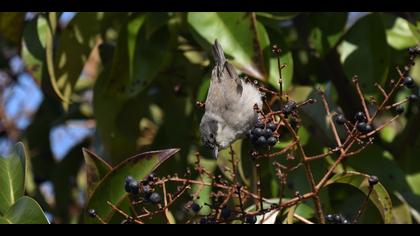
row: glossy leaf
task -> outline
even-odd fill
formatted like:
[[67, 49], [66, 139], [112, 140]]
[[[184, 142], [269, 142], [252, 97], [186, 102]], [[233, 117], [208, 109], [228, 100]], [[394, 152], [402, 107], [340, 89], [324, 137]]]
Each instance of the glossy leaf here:
[[[382, 184], [378, 182], [373, 188], [373, 190], [370, 196], [370, 199], [377, 208], [381, 214], [383, 219], [384, 223], [388, 224], [392, 223], [392, 204], [391, 199], [388, 193]], [[356, 172], [349, 172], [341, 174], [338, 174], [334, 176], [327, 182], [326, 186], [333, 184], [339, 183], [344, 184], [348, 184], [352, 186], [357, 188], [365, 194], [367, 194], [369, 190], [369, 182], [368, 184], [369, 175], [363, 174]]]
[[45, 47], [46, 61], [46, 65], [48, 73], [50, 79], [50, 83], [55, 94], [64, 104], [69, 104], [69, 100], [68, 99], [64, 97], [64, 95], [60, 89], [58, 84], [57, 79], [56, 69], [54, 63], [54, 36], [56, 31], [57, 23], [57, 13], [55, 12], [50, 12], [49, 14], [48, 12], [47, 23], [47, 28], [45, 36], [44, 34], [46, 44]]
[[291, 206], [293, 207], [290, 207], [288, 211], [286, 220], [287, 224], [293, 224], [294, 220], [294, 217], [296, 206]]
[[[115, 212], [108, 206], [107, 201], [108, 201], [118, 206], [127, 196], [124, 187], [124, 181], [127, 176], [131, 176], [136, 179], [140, 180], [145, 178], [161, 164], [179, 151], [179, 149], [166, 149], [168, 150], [153, 151], [140, 154], [130, 158], [117, 165], [113, 170], [104, 177], [97, 186], [88, 202], [87, 209], [95, 209], [98, 215], [100, 215], [105, 221], [109, 221]], [[95, 219], [85, 217], [86, 223], [100, 223]]]
[[341, 12], [330, 12], [326, 13], [313, 13], [309, 15], [308, 20], [310, 25], [309, 42], [311, 46], [313, 46], [320, 55], [325, 55], [330, 49], [335, 47], [341, 37], [344, 33], [345, 28], [347, 20], [347, 13]]
[[27, 167], [26, 161], [26, 157], [22, 144], [19, 143], [17, 146], [15, 151], [8, 157], [0, 157], [0, 187], [1, 185], [0, 194], [0, 213], [5, 213], [9, 207], [13, 205], [19, 198], [23, 196], [24, 192], [25, 184], [25, 175]]
[[[48, 220], [42, 209], [37, 202], [33, 199], [27, 196], [23, 196], [17, 200], [15, 204], [11, 206], [8, 210], [3, 216], [4, 221], [6, 221], [11, 224], [49, 224]], [[2, 221], [0, 217], [0, 224]]]
[[258, 17], [263, 17], [278, 21], [290, 20], [299, 15], [299, 12], [258, 12], [256, 13]]
[[409, 27], [413, 34], [417, 40], [417, 44], [418, 43], [420, 42], [420, 23], [417, 21], [415, 25], [410, 23], [409, 22]]
[[232, 63], [243, 72], [253, 77], [261, 79], [265, 79], [267, 75], [268, 62], [264, 60], [263, 53], [269, 49], [269, 42], [268, 37], [263, 25], [256, 21], [251, 13], [229, 12], [231, 13], [215, 12], [192, 12], [188, 14], [188, 21], [194, 31], [200, 35], [209, 44], [213, 44], [216, 38], [219, 41], [228, 57], [233, 57]]
[[71, 97], [76, 83], [81, 75], [83, 69], [86, 61], [97, 42], [100, 28], [101, 13], [87, 12], [78, 12], [64, 29], [63, 31], [59, 36], [58, 46], [55, 53], [56, 57], [54, 57], [54, 65], [56, 72], [57, 85], [60, 92], [64, 97], [66, 101], [71, 101]]
[[87, 191], [88, 197], [92, 196], [93, 191], [96, 187], [99, 182], [112, 170], [112, 168], [106, 161], [102, 159], [98, 156], [87, 149], [84, 148], [82, 149], [86, 166], [87, 186], [88, 184]]
[[46, 46], [45, 37], [48, 26], [45, 17], [39, 16], [26, 23], [23, 33], [23, 39], [21, 51], [21, 55], [27, 70], [36, 80], [39, 84], [42, 77], [43, 70], [46, 70], [44, 65], [45, 57], [45, 44]]
[[376, 83], [384, 85], [388, 75], [390, 56], [387, 44], [383, 20], [382, 19], [380, 13], [373, 13], [366, 16], [356, 22], [344, 37], [343, 42], [339, 45], [340, 59], [343, 64], [344, 72], [350, 80], [354, 75], [358, 75], [361, 86], [366, 95], [372, 95], [377, 93], [377, 91], [373, 85]]
[[148, 101], [150, 97], [145, 90], [156, 77], [168, 64], [171, 59], [169, 54], [173, 39], [169, 33], [168, 28], [163, 27], [157, 31], [147, 39], [145, 30], [142, 26], [144, 21], [144, 15], [140, 14], [132, 17], [134, 19], [128, 20], [127, 27], [122, 27], [119, 36], [117, 46], [115, 50], [114, 60], [105, 65], [104, 71], [100, 75], [94, 88], [94, 113], [98, 123], [98, 130], [108, 155], [113, 163], [121, 161], [123, 157], [132, 155], [136, 150], [137, 144], [136, 140], [139, 136], [139, 120], [147, 114]]
[[399, 17], [395, 17], [387, 14], [388, 15], [383, 15], [383, 17], [386, 29], [386, 35], [388, 44], [392, 47], [398, 50], [407, 49], [405, 48], [411, 47], [416, 45], [418, 41], [411, 30], [408, 21], [404, 19]]

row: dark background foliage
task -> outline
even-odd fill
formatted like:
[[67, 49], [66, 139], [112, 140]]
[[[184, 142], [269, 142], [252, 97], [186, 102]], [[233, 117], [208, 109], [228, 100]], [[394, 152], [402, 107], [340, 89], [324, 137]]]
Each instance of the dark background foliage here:
[[[420, 40], [420, 15], [416, 13], [288, 13], [268, 12], [246, 13], [111, 13], [76, 13], [69, 18], [67, 13], [24, 13], [2, 12], [0, 16], [0, 84], [1, 93], [0, 122], [1, 155], [7, 156], [16, 141], [23, 141], [28, 149], [31, 166], [26, 189], [27, 194], [36, 199], [54, 223], [83, 223], [84, 208], [87, 202], [87, 182], [82, 147], [88, 148], [113, 165], [144, 151], [172, 148], [180, 148], [179, 152], [160, 167], [157, 172], [161, 176], [178, 172], [182, 173], [193, 164], [195, 152], [199, 151], [204, 157], [203, 162], [210, 171], [225, 174], [219, 169], [226, 164], [226, 152], [216, 161], [200, 143], [198, 127], [203, 111], [195, 108], [195, 101], [205, 101], [212, 65], [210, 47], [215, 38], [219, 39], [228, 57], [240, 72], [260, 81], [271, 89], [279, 89], [277, 62], [271, 51], [272, 44], [278, 44], [282, 50], [281, 61], [288, 65], [283, 71], [285, 92], [298, 102], [315, 96], [315, 87], [324, 89], [328, 98], [335, 104], [334, 110], [352, 117], [355, 112], [361, 109], [351, 82], [353, 75], [359, 75], [362, 88], [368, 96], [379, 98], [381, 94], [374, 87], [375, 82], [386, 88], [391, 80], [399, 77], [394, 68], [405, 63], [408, 57], [407, 48], [418, 45]], [[364, 152], [345, 162], [346, 168], [378, 176], [391, 196], [393, 204], [393, 223], [418, 223], [420, 219], [420, 164], [418, 156], [420, 152], [419, 122], [420, 112], [416, 104], [405, 104], [405, 115], [382, 131], [373, 144]], [[302, 110], [304, 120], [300, 135], [308, 153], [319, 154], [332, 145], [332, 136], [328, 130], [322, 105], [317, 104]], [[364, 195], [347, 185], [333, 185], [322, 193], [323, 204], [327, 211], [353, 215]], [[272, 167], [268, 162], [263, 164], [264, 192], [266, 196], [277, 197], [279, 187]], [[240, 154], [242, 179], [251, 180], [248, 140], [236, 142], [235, 147]], [[302, 171], [297, 171], [291, 177], [285, 194], [291, 196], [297, 191], [304, 192], [309, 190]], [[381, 223], [381, 216], [372, 204], [362, 220], [366, 223]], [[313, 165], [315, 177], [319, 178], [331, 162], [329, 158]], [[183, 219], [182, 201], [171, 210], [177, 220]], [[420, 63], [416, 63], [410, 74], [420, 84]], [[310, 219], [314, 215], [309, 202], [299, 211]], [[420, 91], [401, 90], [396, 96], [395, 101]], [[205, 190], [199, 200], [205, 202], [209, 197]], [[40, 102], [30, 107], [24, 104], [32, 104], [36, 99]], [[278, 148], [285, 146], [285, 141], [278, 144]]]

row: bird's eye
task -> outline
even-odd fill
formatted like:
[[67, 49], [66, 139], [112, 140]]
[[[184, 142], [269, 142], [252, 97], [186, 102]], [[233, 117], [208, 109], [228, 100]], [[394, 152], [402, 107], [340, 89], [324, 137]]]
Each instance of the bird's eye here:
[[210, 136], [211, 139], [214, 139], [214, 134], [211, 133]]

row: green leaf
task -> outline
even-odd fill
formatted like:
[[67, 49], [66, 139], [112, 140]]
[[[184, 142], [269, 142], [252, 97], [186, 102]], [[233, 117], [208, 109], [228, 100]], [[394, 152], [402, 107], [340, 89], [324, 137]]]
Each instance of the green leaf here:
[[409, 22], [409, 27], [416, 39], [418, 44], [420, 43], [420, 22], [418, 21], [417, 21], [416, 25], [414, 25], [410, 23]]
[[394, 192], [394, 194], [398, 200], [399, 201], [393, 201], [393, 222], [397, 224], [412, 224], [412, 217], [410, 211], [411, 207], [410, 206], [405, 200], [403, 196], [399, 193], [398, 192]]
[[0, 15], [0, 37], [3, 37], [10, 42], [17, 46], [20, 46], [21, 40], [22, 35], [25, 22], [25, 12], [1, 12]]
[[53, 90], [56, 96], [65, 104], [69, 104], [69, 100], [65, 98], [62, 92], [59, 88], [59, 86], [57, 82], [56, 71], [54, 63], [54, 36], [56, 31], [57, 21], [57, 13], [55, 12], [50, 12], [49, 14], [48, 12], [47, 23], [47, 28], [45, 36], [44, 34], [46, 44], [45, 47], [46, 61], [46, 65], [51, 84]]
[[48, 28], [46, 18], [39, 16], [34, 19], [28, 22], [25, 27], [23, 33], [23, 39], [21, 51], [22, 58], [24, 62], [25, 66], [27, 70], [35, 79], [39, 84], [42, 77], [42, 73], [44, 68], [45, 54], [45, 38], [46, 32]]
[[146, 92], [149, 85], [168, 64], [171, 60], [171, 52], [172, 44], [174, 39], [170, 33], [167, 27], [162, 27], [156, 31], [149, 39], [146, 39], [146, 30], [142, 27], [144, 20], [144, 15], [140, 14], [132, 17], [134, 19], [128, 19], [126, 25], [121, 27], [113, 61], [104, 65], [104, 70], [100, 75], [95, 84], [94, 91], [94, 98], [93, 107], [99, 133], [104, 144], [107, 153], [112, 163], [117, 163], [127, 156], [133, 155], [138, 147], [137, 140], [140, 132], [139, 125], [141, 118], [145, 116], [148, 111], [150, 97]]
[[[370, 199], [380, 212], [385, 224], [389, 224], [392, 223], [392, 217], [393, 219], [392, 210], [392, 204], [391, 199], [388, 193], [382, 184], [379, 183], [374, 186], [372, 191], [370, 195]], [[364, 174], [357, 172], [348, 171], [348, 172], [340, 174], [334, 176], [327, 182], [325, 186], [338, 183], [344, 184], [348, 184], [361, 190], [366, 196], [369, 191], [369, 182], [368, 184], [369, 175]]]
[[374, 85], [375, 82], [383, 85], [386, 81], [388, 73], [390, 59], [390, 55], [386, 39], [384, 24], [380, 14], [378, 13], [374, 13], [366, 16], [356, 22], [346, 34], [342, 43], [339, 45], [338, 50], [340, 53], [340, 59], [343, 64], [344, 70], [346, 75], [350, 80], [354, 75], [358, 75], [361, 87], [367, 96], [377, 94], [378, 92]]
[[167, 210], [166, 209], [165, 214], [169, 224], [176, 224], [176, 221], [174, 216], [171, 211]]
[[294, 216], [296, 207], [296, 205], [293, 206], [288, 209], [287, 217], [286, 220], [287, 224], [293, 224], [294, 220]]
[[232, 63], [243, 72], [253, 77], [261, 79], [266, 79], [268, 74], [268, 61], [264, 61], [264, 52], [269, 51], [269, 42], [267, 34], [263, 25], [256, 21], [252, 13], [231, 12], [227, 13], [219, 12], [190, 12], [188, 15], [188, 21], [194, 31], [208, 43], [207, 47], [214, 42], [217, 38], [228, 57], [233, 57]]
[[320, 55], [325, 55], [332, 48], [336, 45], [341, 37], [344, 33], [345, 26], [347, 21], [347, 13], [341, 12], [330, 12], [326, 13], [313, 13], [309, 15], [308, 20], [310, 25], [309, 42], [311, 46], [313, 46]]
[[106, 161], [102, 159], [98, 156], [87, 149], [84, 148], [82, 149], [86, 166], [87, 184], [88, 185], [87, 190], [87, 194], [89, 198], [92, 195], [93, 191], [97, 185], [112, 169], [112, 168]]
[[[124, 187], [124, 181], [127, 176], [131, 176], [135, 179], [143, 179], [165, 161], [179, 151], [179, 149], [166, 149], [168, 150], [153, 151], [139, 154], [124, 161], [118, 165], [100, 181], [88, 202], [87, 209], [95, 209], [98, 215], [102, 217], [105, 221], [109, 221], [115, 212], [108, 206], [107, 201], [108, 201], [118, 206], [127, 196]], [[85, 217], [86, 223], [100, 223], [95, 219]]]
[[8, 157], [0, 157], [0, 213], [5, 213], [9, 207], [13, 205], [19, 198], [23, 196], [24, 192], [25, 184], [25, 175], [27, 167], [26, 162], [26, 158], [25, 152], [21, 143], [19, 143], [16, 147], [15, 151]]
[[17, 200], [15, 204], [11, 206], [8, 210], [3, 216], [3, 221], [0, 217], [0, 224], [6, 222], [13, 224], [49, 224], [48, 220], [42, 209], [37, 202], [33, 199], [27, 196], [23, 196]]
[[418, 41], [414, 35], [410, 28], [410, 23], [406, 20], [400, 17], [396, 17], [389, 14], [384, 14], [383, 19], [385, 24], [387, 41], [390, 46], [398, 50], [407, 49], [405, 48], [411, 47], [416, 45]]
[[66, 101], [70, 101], [75, 86], [83, 70], [85, 63], [95, 45], [96, 45], [100, 30], [100, 22], [102, 14], [101, 13], [87, 12], [79, 12], [74, 17], [59, 36], [58, 47], [56, 52], [54, 52], [56, 56], [54, 59], [54, 66], [56, 69], [56, 73], [57, 85], [60, 92], [64, 97]]
[[290, 20], [297, 16], [300, 13], [298, 12], [258, 12], [255, 14], [259, 17], [262, 17], [267, 18], [278, 21]]

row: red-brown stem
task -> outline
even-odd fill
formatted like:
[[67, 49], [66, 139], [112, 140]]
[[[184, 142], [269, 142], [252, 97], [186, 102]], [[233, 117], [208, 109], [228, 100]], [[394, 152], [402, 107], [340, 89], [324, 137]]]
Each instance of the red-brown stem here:
[[337, 151], [341, 150], [342, 149], [338, 147], [336, 148], [331, 150], [326, 153], [321, 154], [313, 156], [307, 158], [308, 161], [312, 161], [322, 159], [328, 156], [333, 154]]
[[376, 129], [365, 135], [360, 136], [360, 138], [364, 138], [369, 137], [378, 132], [394, 121], [398, 118], [399, 118], [400, 115], [397, 115], [395, 116], [391, 119], [386, 122], [380, 126], [376, 128]]
[[356, 224], [359, 219], [363, 213], [367, 206], [368, 201], [371, 194], [373, 190], [373, 187], [371, 186], [369, 186], [369, 191], [365, 198], [364, 199], [364, 200], [361, 207], [358, 211], [357, 214], [353, 220], [353, 224]]
[[385, 106], [385, 109], [388, 110], [392, 108], [396, 107], [407, 102], [408, 102], [408, 98], [407, 98], [403, 99], [404, 100], [398, 102], [391, 105]]
[[301, 158], [301, 163], [303, 163], [304, 168], [306, 177], [308, 181], [310, 184], [312, 191], [312, 192], [316, 193], [314, 194], [313, 198], [315, 205], [317, 216], [318, 219], [321, 224], [325, 224], [325, 221], [323, 212], [320, 198], [318, 194], [318, 191], [316, 187], [315, 182], [311, 168], [307, 157], [301, 144], [298, 136], [287, 120], [282, 114], [281, 118], [287, 128], [294, 138], [298, 147], [298, 150], [300, 150]]
[[370, 122], [371, 121], [371, 117], [369, 111], [369, 110], [366, 104], [366, 101], [361, 90], [358, 78], [359, 77], [355, 76], [353, 78], [354, 85], [355, 83], [356, 90], [360, 99], [368, 121]]
[[280, 55], [277, 55], [277, 62], [279, 74], [279, 89], [280, 103], [280, 107], [282, 103], [283, 93], [283, 88], [282, 71], [280, 57]]
[[375, 85], [380, 91], [384, 97], [385, 98], [389, 97], [388, 96], [387, 94], [380, 84], [376, 83], [375, 84]]
[[316, 186], [316, 192], [320, 190], [324, 185], [327, 181], [330, 176], [340, 162], [341, 163], [346, 157], [346, 155], [345, 155], [351, 147], [355, 140], [352, 140], [348, 146], [344, 151], [337, 159], [329, 169], [322, 179], [319, 182]]
[[[325, 95], [322, 91], [321, 93], [321, 96], [325, 111], [326, 111], [327, 115], [328, 122], [330, 125], [332, 129], [333, 133], [334, 136], [338, 147], [342, 147], [342, 143], [340, 138], [336, 127], [331, 115], [330, 109], [327, 102]], [[343, 149], [342, 148], [340, 149], [341, 153], [343, 153]]]
[[257, 156], [258, 159], [260, 157], [273, 158], [286, 153], [286, 152], [297, 144], [296, 140], [295, 142], [294, 140], [293, 142], [289, 144], [284, 148], [274, 153], [266, 154], [262, 154]]
[[152, 212], [146, 212], [145, 214], [137, 216], [136, 218], [139, 219], [160, 213], [164, 212], [179, 198], [189, 187], [188, 185], [184, 185], [182, 190], [180, 190], [172, 200], [171, 202], [168, 202], [168, 204], [160, 209]]
[[393, 85], [391, 90], [388, 94], [384, 99], [383, 101], [379, 106], [377, 110], [369, 121], [369, 124], [372, 120], [376, 119], [375, 118], [384, 107], [397, 89], [401, 83], [404, 77], [403, 73], [397, 67], [396, 69], [399, 74], [400, 77], [397, 82]]
[[113, 204], [111, 202], [107, 201], [107, 204], [115, 211], [119, 213], [125, 217], [125, 218], [133, 220], [135, 223], [140, 224], [145, 224], [142, 221], [135, 219], [130, 216]]

